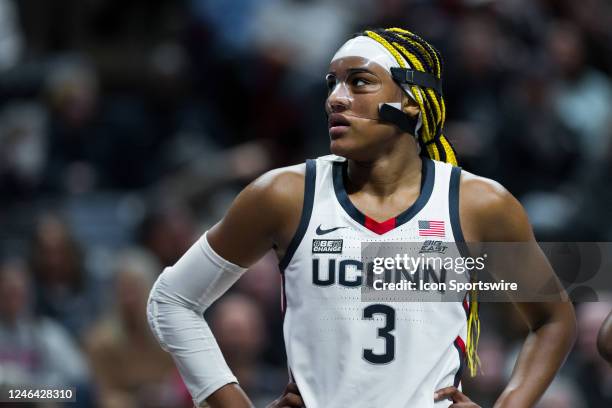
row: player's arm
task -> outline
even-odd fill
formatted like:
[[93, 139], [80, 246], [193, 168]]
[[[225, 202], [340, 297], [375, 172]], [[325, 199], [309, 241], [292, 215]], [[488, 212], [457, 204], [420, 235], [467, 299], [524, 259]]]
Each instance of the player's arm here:
[[273, 247], [284, 248], [299, 224], [304, 188], [304, 165], [268, 172], [252, 183], [239, 194], [223, 219], [206, 233], [171, 267], [165, 269], [156, 282], [151, 292], [147, 310], [148, 320], [153, 332], [163, 348], [170, 352], [196, 404], [201, 405], [206, 401], [212, 408], [223, 407], [240, 408], [253, 406], [240, 387], [226, 363], [216, 342], [202, 314], [209, 306], [234, 284], [245, 270]]
[[[495, 408], [510, 407], [532, 407], [544, 393], [568, 355], [576, 337], [576, 321], [573, 307], [545, 256], [538, 245], [523, 207], [512, 195], [499, 184], [489, 180], [473, 176], [468, 173], [462, 177], [460, 203], [460, 215], [462, 224], [466, 221], [466, 240], [470, 241], [469, 236], [480, 242], [521, 242], [520, 250], [523, 256], [492, 268], [491, 273], [498, 279], [517, 283], [519, 290], [529, 290], [532, 294], [546, 283], [555, 285], [559, 300], [552, 302], [513, 302], [529, 328], [530, 332], [523, 345], [515, 366], [509, 383], [495, 404]], [[511, 300], [514, 294], [508, 293]]]
[[599, 331], [598, 335], [597, 344], [600, 355], [607, 361], [612, 365], [612, 311], [607, 317]]

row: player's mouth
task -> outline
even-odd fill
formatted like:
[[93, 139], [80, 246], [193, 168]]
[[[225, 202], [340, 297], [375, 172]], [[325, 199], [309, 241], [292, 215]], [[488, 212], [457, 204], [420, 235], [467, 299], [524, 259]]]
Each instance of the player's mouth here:
[[328, 118], [328, 124], [329, 134], [332, 139], [338, 138], [349, 129], [350, 123], [348, 119], [344, 116], [338, 113], [331, 113]]

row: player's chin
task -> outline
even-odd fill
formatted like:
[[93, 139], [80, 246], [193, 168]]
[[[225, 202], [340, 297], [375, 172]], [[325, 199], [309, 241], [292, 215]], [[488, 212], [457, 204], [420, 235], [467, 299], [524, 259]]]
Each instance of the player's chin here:
[[341, 138], [339, 139], [331, 140], [330, 145], [330, 149], [331, 153], [351, 160], [360, 161], [367, 161], [371, 160], [371, 151], [363, 146], [355, 140], [345, 139]]
[[331, 153], [340, 156], [350, 158], [355, 151], [359, 148], [353, 139], [349, 137], [343, 136], [336, 138], [331, 138], [330, 143], [330, 149]]

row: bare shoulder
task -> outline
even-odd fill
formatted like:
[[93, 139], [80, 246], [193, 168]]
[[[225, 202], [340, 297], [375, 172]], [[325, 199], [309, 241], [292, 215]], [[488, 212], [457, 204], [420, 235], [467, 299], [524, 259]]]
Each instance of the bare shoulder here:
[[305, 184], [305, 165], [301, 164], [272, 170], [260, 176], [241, 191], [232, 204], [223, 218], [208, 233], [208, 240], [214, 250], [226, 259], [243, 266], [248, 266], [254, 263], [271, 248], [285, 248], [298, 227], [302, 208]]
[[498, 182], [494, 180], [476, 175], [472, 173], [462, 170], [461, 174], [460, 185], [461, 202], [468, 209], [479, 212], [496, 212], [504, 209], [512, 205], [516, 200], [508, 190]]
[[239, 211], [244, 219], [248, 219], [251, 223], [264, 224], [273, 229], [280, 225], [290, 222], [292, 218], [299, 217], [303, 201], [305, 173], [305, 164], [299, 164], [268, 171], [249, 184], [236, 198], [228, 215], [233, 211]]
[[299, 198], [300, 202], [304, 192], [305, 170], [305, 164], [299, 164], [271, 170], [265, 173], [252, 182], [245, 190], [259, 199], [263, 199], [268, 202], [272, 201], [278, 204], [282, 204], [286, 201], [294, 201]]
[[278, 237], [285, 235], [284, 229], [287, 224], [297, 226], [302, 209], [305, 186], [305, 164], [300, 164], [271, 170], [260, 176], [245, 188], [236, 199], [234, 205], [239, 207], [246, 206], [250, 207], [248, 213], [261, 219], [257, 222], [264, 222], [268, 224], [276, 242]]
[[532, 239], [533, 235], [526, 212], [520, 203], [506, 188], [496, 181], [470, 173], [462, 170], [460, 182], [460, 214], [462, 227], [466, 236], [466, 240], [483, 241], [522, 241]]

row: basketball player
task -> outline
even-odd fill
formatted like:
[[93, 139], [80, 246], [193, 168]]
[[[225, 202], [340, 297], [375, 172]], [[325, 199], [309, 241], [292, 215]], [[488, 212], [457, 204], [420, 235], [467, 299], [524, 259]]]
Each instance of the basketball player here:
[[[172, 354], [196, 404], [207, 402], [212, 407], [250, 408], [251, 404], [229, 369], [201, 313], [272, 247], [279, 256], [283, 287], [284, 334], [291, 384], [271, 407], [464, 407], [479, 407], [459, 390], [464, 363], [474, 373], [477, 363], [474, 340], [478, 332], [476, 301], [467, 312], [461, 303], [406, 303], [361, 302], [360, 242], [417, 242], [435, 238], [457, 247], [456, 242], [526, 242], [537, 250], [537, 275], [555, 277], [536, 243], [526, 215], [518, 201], [498, 183], [467, 173], [457, 168], [454, 150], [442, 133], [445, 111], [440, 82], [442, 68], [440, 54], [430, 44], [409, 31], [395, 28], [366, 31], [345, 43], [333, 57], [326, 79], [329, 94], [325, 106], [328, 116], [331, 155], [294, 166], [270, 171], [253, 182], [240, 193], [223, 219], [203, 235], [175, 265], [163, 271], [151, 293], [148, 309], [149, 324], [163, 347]], [[531, 330], [518, 359], [510, 382], [495, 407], [531, 407], [539, 399], [563, 362], [575, 339], [575, 315], [570, 302], [515, 304]]]
[[600, 355], [607, 361], [612, 365], [612, 311], [607, 317], [599, 331], [598, 335], [597, 344]]

